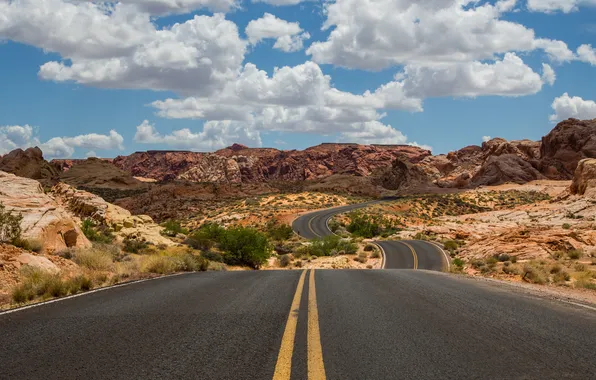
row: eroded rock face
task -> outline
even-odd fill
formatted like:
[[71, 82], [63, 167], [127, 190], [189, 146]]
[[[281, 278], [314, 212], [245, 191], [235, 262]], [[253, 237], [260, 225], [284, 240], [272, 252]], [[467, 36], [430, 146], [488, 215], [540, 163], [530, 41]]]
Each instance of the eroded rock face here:
[[48, 186], [55, 184], [59, 178], [59, 173], [54, 167], [44, 160], [42, 151], [37, 147], [24, 150], [20, 149], [14, 150], [0, 158], [0, 170], [5, 172], [14, 174], [18, 176], [37, 180]]
[[23, 214], [21, 226], [23, 230], [22, 238], [36, 240], [42, 243], [44, 251], [49, 252], [57, 251], [69, 247], [87, 247], [91, 245], [80, 229], [78, 224], [65, 209], [58, 204], [55, 199], [46, 194], [38, 181], [13, 175], [5, 172], [0, 171], [0, 201], [9, 210]]
[[583, 121], [575, 119], [569, 119], [559, 123], [549, 134], [542, 138], [541, 153], [541, 171], [547, 176], [552, 179], [571, 179], [580, 160], [587, 158], [596, 158], [596, 119]]
[[424, 171], [421, 166], [409, 163], [407, 159], [404, 158], [400, 159], [394, 160], [390, 168], [382, 169], [376, 174], [373, 183], [377, 184], [386, 189], [393, 190], [419, 189], [427, 187], [431, 184], [431, 180], [427, 174]]
[[578, 195], [584, 195], [592, 197], [596, 197], [596, 159], [585, 159], [580, 161], [574, 175], [573, 181], [570, 187], [570, 193]]
[[470, 186], [474, 187], [507, 183], [514, 183], [521, 184], [540, 179], [544, 179], [544, 176], [527, 161], [515, 154], [506, 154], [498, 156], [489, 156], [485, 162], [470, 180]]
[[236, 144], [230, 147], [211, 153], [177, 152], [153, 151], [135, 153], [129, 156], [118, 157], [113, 161], [116, 166], [131, 173], [135, 176], [153, 178], [159, 180], [183, 179], [198, 182], [238, 183], [243, 182], [262, 182], [271, 180], [298, 181], [319, 179], [335, 174], [368, 176], [380, 168], [390, 167], [392, 161], [401, 156], [405, 156], [411, 162], [418, 162], [430, 155], [430, 151], [411, 146], [393, 145], [324, 144], [301, 151], [284, 151], [266, 148], [249, 148]]
[[63, 206], [79, 218], [89, 218], [106, 225], [112, 229], [118, 238], [122, 239], [131, 236], [143, 239], [148, 242], [155, 245], [164, 244], [170, 246], [175, 244], [172, 241], [161, 235], [162, 228], [153, 221], [151, 217], [144, 215], [133, 215], [127, 210], [107, 202], [100, 197], [86, 191], [78, 190], [71, 186], [63, 183], [60, 183], [52, 188], [52, 193]]

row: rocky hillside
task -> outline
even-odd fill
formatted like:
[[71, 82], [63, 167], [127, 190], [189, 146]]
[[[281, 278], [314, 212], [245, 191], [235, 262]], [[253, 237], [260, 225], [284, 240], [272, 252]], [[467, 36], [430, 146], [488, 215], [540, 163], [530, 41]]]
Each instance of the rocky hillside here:
[[35, 147], [24, 150], [20, 149], [14, 150], [4, 156], [0, 156], [0, 171], [14, 174], [20, 177], [24, 177], [37, 180], [45, 186], [51, 186], [58, 182], [60, 173], [56, 168], [44, 160], [42, 151], [39, 148]]
[[389, 146], [348, 144], [324, 144], [301, 151], [294, 150], [286, 151], [264, 148], [253, 149], [237, 144], [213, 153], [162, 151], [137, 152], [129, 156], [120, 156], [113, 160], [113, 164], [135, 176], [151, 178], [161, 181], [176, 179], [181, 179], [197, 182], [237, 183], [244, 182], [260, 182], [276, 180], [289, 181], [299, 181], [323, 178], [335, 174], [343, 174], [359, 176], [368, 176], [379, 168], [390, 166], [392, 161], [399, 157], [405, 156], [410, 162], [418, 162], [431, 155], [430, 151], [411, 146], [393, 145]]

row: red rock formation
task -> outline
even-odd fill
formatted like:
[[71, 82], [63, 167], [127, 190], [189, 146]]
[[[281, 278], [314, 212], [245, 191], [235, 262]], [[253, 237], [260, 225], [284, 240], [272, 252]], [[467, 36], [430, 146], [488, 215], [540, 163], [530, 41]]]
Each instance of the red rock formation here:
[[571, 179], [579, 161], [585, 158], [596, 158], [596, 119], [582, 121], [575, 119], [569, 119], [559, 123], [549, 134], [542, 138], [541, 153], [541, 171], [550, 178], [555, 179]]
[[135, 176], [153, 178], [159, 180], [185, 179], [197, 182], [257, 182], [273, 180], [296, 181], [317, 179], [336, 174], [343, 174], [361, 176], [369, 176], [378, 168], [389, 167], [395, 158], [405, 156], [412, 163], [419, 162], [426, 157], [431, 155], [430, 151], [411, 146], [393, 145], [323, 144], [300, 151], [294, 150], [288, 151], [266, 148], [249, 148], [235, 143], [230, 147], [211, 153], [159, 151], [138, 152], [128, 156], [118, 157], [112, 161], [118, 167], [131, 173]]
[[59, 175], [58, 171], [44, 160], [42, 151], [37, 147], [25, 149], [16, 149], [5, 155], [0, 157], [0, 171], [14, 174], [18, 176], [37, 180], [48, 186], [55, 184], [58, 180]]

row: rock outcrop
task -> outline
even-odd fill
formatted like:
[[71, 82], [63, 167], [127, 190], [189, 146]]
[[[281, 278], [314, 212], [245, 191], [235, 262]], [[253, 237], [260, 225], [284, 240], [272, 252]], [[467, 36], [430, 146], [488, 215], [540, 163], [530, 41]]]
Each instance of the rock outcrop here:
[[573, 180], [570, 189], [571, 194], [582, 195], [592, 197], [596, 197], [596, 159], [585, 159], [580, 161], [575, 172]]
[[78, 224], [65, 209], [58, 204], [55, 199], [45, 193], [40, 183], [32, 179], [16, 176], [12, 174], [0, 171], [0, 202], [10, 211], [22, 214], [23, 218], [21, 225], [23, 231], [22, 238], [39, 241], [43, 246], [43, 251], [48, 252], [58, 251], [68, 247], [86, 247], [91, 245], [82, 232]]
[[319, 179], [336, 174], [362, 176], [370, 176], [376, 169], [389, 167], [392, 161], [401, 156], [407, 157], [409, 161], [415, 163], [431, 155], [430, 151], [412, 146], [398, 145], [323, 144], [300, 151], [284, 151], [266, 148], [249, 148], [236, 144], [230, 147], [211, 153], [159, 151], [138, 152], [128, 156], [117, 157], [112, 163], [135, 176], [153, 178], [160, 181], [182, 179], [198, 182], [234, 183], [245, 182], [261, 182], [278, 180], [285, 181], [299, 181]]
[[60, 181], [76, 187], [93, 188], [103, 188], [123, 190], [146, 188], [146, 184], [134, 178], [131, 174], [116, 167], [109, 161], [96, 158], [90, 158], [85, 160], [79, 160], [69, 165], [61, 161], [53, 160], [51, 164], [56, 167], [62, 168], [60, 175]]
[[542, 138], [542, 142], [540, 150], [541, 154], [541, 171], [548, 177], [552, 179], [571, 179], [580, 160], [587, 158], [596, 158], [596, 119], [583, 121], [575, 119], [569, 119], [559, 123], [549, 134]]
[[59, 172], [43, 158], [43, 152], [37, 147], [24, 150], [20, 149], [14, 150], [0, 158], [0, 171], [14, 174], [18, 176], [37, 180], [46, 186], [51, 186], [59, 181]]
[[163, 228], [158, 225], [148, 215], [133, 215], [127, 210], [107, 202], [100, 197], [86, 191], [78, 190], [71, 186], [63, 183], [60, 183], [52, 188], [52, 193], [61, 204], [68, 210], [79, 218], [83, 219], [89, 218], [99, 223], [104, 224], [111, 228], [118, 238], [121, 240], [127, 237], [133, 237], [142, 239], [154, 245], [175, 245], [172, 241], [161, 235]]
[[406, 190], [422, 190], [429, 187], [431, 184], [431, 179], [425, 172], [421, 166], [410, 163], [406, 158], [398, 158], [392, 162], [392, 167], [382, 169], [373, 176], [373, 183], [389, 190], [397, 190], [401, 191]]
[[470, 180], [470, 187], [474, 187], [492, 185], [496, 185], [506, 183], [512, 183], [523, 184], [535, 180], [544, 179], [544, 176], [527, 161], [515, 154], [506, 154], [498, 156], [489, 156], [480, 168]]

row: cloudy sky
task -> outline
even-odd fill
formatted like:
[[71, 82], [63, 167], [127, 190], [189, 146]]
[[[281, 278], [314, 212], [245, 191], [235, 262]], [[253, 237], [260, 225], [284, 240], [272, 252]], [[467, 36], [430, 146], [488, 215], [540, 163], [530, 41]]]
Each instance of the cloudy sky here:
[[332, 0], [123, 0], [116, 2], [73, 0], [0, 0], [0, 155], [17, 147], [39, 145], [48, 157], [114, 156], [139, 150], [166, 149], [212, 151], [237, 142], [253, 147], [303, 148], [323, 142], [345, 142], [423, 145], [440, 154], [493, 137], [538, 139], [563, 118], [596, 118], [596, 0], [502, 0], [498, 1], [438, 0]]

